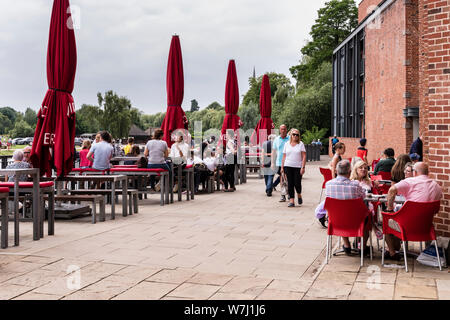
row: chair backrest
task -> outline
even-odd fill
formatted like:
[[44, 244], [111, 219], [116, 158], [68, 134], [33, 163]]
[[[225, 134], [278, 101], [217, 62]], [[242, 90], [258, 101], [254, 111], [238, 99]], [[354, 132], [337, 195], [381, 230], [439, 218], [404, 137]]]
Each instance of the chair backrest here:
[[370, 177], [371, 181], [383, 180], [381, 175], [371, 175]]
[[328, 235], [335, 235], [345, 237], [362, 237], [364, 232], [364, 223], [366, 218], [369, 214], [369, 211], [362, 198], [354, 199], [342, 200], [326, 197], [324, 208], [328, 213]]
[[424, 202], [419, 202], [407, 201], [397, 213], [392, 218], [399, 224], [402, 231], [398, 236], [404, 241], [428, 241], [435, 240], [436, 238], [433, 222], [434, 215], [440, 211], [440, 201]]
[[374, 171], [376, 166], [379, 161], [380, 160], [373, 160], [372, 163], [371, 167], [372, 171]]
[[332, 176], [331, 169], [327, 168], [323, 168], [319, 167], [320, 171], [323, 176], [324, 180], [322, 187], [323, 190], [325, 187], [326, 182], [332, 180]]
[[378, 175], [381, 175], [383, 181], [384, 180], [391, 180], [392, 176], [391, 178], [391, 172], [384, 172], [380, 171], [379, 170]]

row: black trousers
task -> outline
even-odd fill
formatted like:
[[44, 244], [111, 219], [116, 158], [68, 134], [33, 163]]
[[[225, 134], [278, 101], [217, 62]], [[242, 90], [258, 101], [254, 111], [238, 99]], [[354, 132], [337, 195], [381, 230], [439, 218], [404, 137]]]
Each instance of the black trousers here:
[[234, 176], [235, 172], [235, 164], [226, 164], [225, 167], [224, 178], [223, 178], [225, 189], [228, 189], [228, 185], [231, 187], [229, 188], [234, 188], [235, 186]]
[[288, 182], [288, 192], [290, 199], [294, 199], [295, 195], [295, 190], [299, 196], [302, 192], [302, 186], [301, 184], [302, 176], [300, 172], [301, 169], [299, 168], [288, 167], [284, 167], [284, 171], [285, 171]]

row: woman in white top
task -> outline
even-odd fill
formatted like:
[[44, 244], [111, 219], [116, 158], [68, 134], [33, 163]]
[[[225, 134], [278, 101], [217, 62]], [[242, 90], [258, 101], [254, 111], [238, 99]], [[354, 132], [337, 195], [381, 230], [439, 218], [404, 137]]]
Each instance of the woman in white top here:
[[302, 177], [305, 172], [306, 158], [306, 150], [304, 145], [300, 139], [300, 133], [298, 129], [291, 129], [289, 134], [290, 138], [290, 142], [285, 144], [283, 152], [283, 157], [282, 161], [281, 172], [286, 174], [288, 182], [288, 192], [290, 200], [288, 207], [295, 207], [295, 190], [297, 193], [298, 199], [298, 203], [300, 206], [303, 202], [301, 192], [302, 194], [302, 187], [301, 183]]
[[[154, 139], [147, 142], [144, 153], [144, 157], [148, 157], [148, 169], [164, 169], [169, 171], [169, 175], [171, 180], [171, 171], [166, 161], [166, 157], [167, 159], [169, 153], [167, 144], [163, 139], [164, 133], [161, 129], [157, 129], [154, 134]], [[150, 176], [150, 185], [153, 190], [155, 186], [155, 178], [154, 175]]]

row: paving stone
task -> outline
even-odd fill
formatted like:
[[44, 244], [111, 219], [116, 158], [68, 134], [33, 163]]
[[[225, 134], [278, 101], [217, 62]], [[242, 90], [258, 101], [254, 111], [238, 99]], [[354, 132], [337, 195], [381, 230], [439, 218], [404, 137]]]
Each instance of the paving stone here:
[[253, 295], [258, 296], [272, 281], [272, 279], [268, 279], [253, 277], [237, 277], [234, 278], [224, 286], [220, 290], [221, 293], [237, 293]]
[[352, 300], [392, 300], [394, 295], [394, 284], [376, 283], [356, 282], [353, 287], [350, 294], [349, 299]]
[[33, 287], [29, 287], [20, 285], [8, 284], [1, 284], [0, 287], [0, 300], [7, 300], [12, 299], [25, 293], [34, 289]]
[[441, 300], [450, 300], [450, 280], [441, 280], [437, 279], [436, 282], [438, 294], [438, 298]]
[[193, 271], [194, 270], [182, 269], [170, 270], [164, 269], [150, 277], [146, 279], [146, 281], [159, 282], [167, 283], [180, 284], [187, 281], [194, 276], [197, 272]]
[[36, 293], [32, 291], [21, 295], [13, 299], [14, 300], [58, 300], [62, 298], [62, 296], [46, 294], [44, 294]]
[[345, 282], [333, 280], [316, 280], [306, 294], [306, 296], [320, 298], [328, 298], [347, 299], [351, 291], [353, 285], [344, 284]]
[[114, 275], [116, 275], [131, 278], [138, 280], [144, 280], [161, 271], [161, 269], [159, 268], [155, 268], [139, 266], [129, 266], [127, 267], [122, 269], [114, 273]]
[[232, 275], [228, 275], [209, 273], [202, 273], [200, 272], [188, 280], [189, 283], [204, 284], [213, 285], [217, 285], [222, 286], [229, 282], [233, 277]]
[[303, 297], [304, 293], [287, 291], [282, 290], [266, 289], [258, 296], [256, 300], [299, 300]]
[[144, 281], [124, 292], [113, 298], [113, 300], [155, 300], [160, 299], [176, 288], [178, 284], [151, 282]]
[[427, 299], [437, 299], [437, 290], [436, 285], [434, 279], [413, 278], [407, 279], [398, 278], [395, 288], [395, 294], [394, 299], [406, 299], [410, 298]]
[[283, 291], [298, 292], [302, 293], [307, 292], [307, 291], [312, 284], [314, 282], [310, 280], [298, 280], [294, 281], [284, 280], [273, 280], [267, 288], [267, 289], [274, 290]]
[[200, 300], [205, 300], [209, 298], [221, 288], [220, 286], [210, 285], [198, 284], [188, 283], [184, 283], [178, 287], [167, 296], [173, 297], [186, 298]]
[[322, 280], [326, 281], [329, 280], [333, 280], [341, 282], [344, 284], [352, 285], [355, 281], [358, 274], [357, 273], [347, 272], [336, 272], [324, 271], [320, 273], [320, 274], [317, 278], [318, 280]]
[[218, 292], [212, 296], [209, 300], [254, 300], [257, 296], [256, 294], [252, 294], [234, 293], [228, 293]]

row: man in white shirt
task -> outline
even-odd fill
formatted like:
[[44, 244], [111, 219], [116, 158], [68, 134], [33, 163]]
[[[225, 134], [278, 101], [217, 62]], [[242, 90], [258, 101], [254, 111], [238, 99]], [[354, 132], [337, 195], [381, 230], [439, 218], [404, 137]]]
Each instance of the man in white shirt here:
[[170, 154], [169, 155], [174, 163], [175, 164], [187, 163], [187, 159], [189, 158], [190, 152], [190, 146], [186, 143], [184, 142], [183, 135], [179, 135], [176, 142], [173, 144], [170, 150]]

